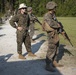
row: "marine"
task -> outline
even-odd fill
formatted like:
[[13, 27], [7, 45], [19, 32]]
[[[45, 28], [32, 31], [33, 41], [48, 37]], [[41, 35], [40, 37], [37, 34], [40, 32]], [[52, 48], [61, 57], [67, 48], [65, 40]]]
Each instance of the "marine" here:
[[35, 40], [33, 38], [35, 31], [35, 26], [34, 28], [35, 22], [35, 17], [33, 15], [33, 11], [32, 7], [28, 7], [27, 9], [30, 20], [29, 33], [31, 40], [31, 42], [35, 42]]
[[19, 59], [26, 59], [22, 54], [22, 44], [24, 43], [25, 46], [29, 56], [36, 56], [36, 55], [32, 53], [31, 48], [31, 42], [30, 37], [28, 32], [29, 28], [29, 20], [30, 22], [29, 17], [27, 13], [27, 8], [26, 4], [23, 3], [19, 5], [18, 11], [17, 15], [13, 16], [9, 22], [11, 26], [17, 30], [16, 32], [17, 42], [17, 51], [19, 55], [19, 57], [18, 55]]
[[[46, 67], [45, 68], [47, 70], [52, 72], [55, 72], [55, 70], [54, 67], [61, 67], [62, 65], [61, 65], [57, 63], [57, 55], [58, 55], [58, 50], [59, 50], [59, 34], [58, 34], [58, 30], [60, 28], [60, 25], [57, 23], [57, 21], [54, 20], [54, 17], [56, 12], [56, 7], [58, 6], [57, 5], [54, 1], [51, 1], [46, 4], [46, 8], [49, 11], [44, 15], [44, 18], [43, 18], [43, 24], [42, 27], [43, 27], [43, 30], [47, 32], [47, 37], [48, 37], [48, 50], [47, 51], [45, 63], [46, 62]], [[49, 28], [46, 25], [48, 25], [49, 26]], [[56, 18], [56, 17], [55, 17]], [[50, 29], [49, 29], [50, 28]], [[51, 65], [50, 65], [51, 64]]]

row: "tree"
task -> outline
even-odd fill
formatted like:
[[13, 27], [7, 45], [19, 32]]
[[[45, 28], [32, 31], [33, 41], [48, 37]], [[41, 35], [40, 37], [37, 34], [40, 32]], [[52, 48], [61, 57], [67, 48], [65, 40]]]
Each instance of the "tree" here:
[[12, 11], [13, 11], [18, 8], [20, 3], [24, 3], [28, 6], [32, 6], [33, 10], [34, 10], [34, 14], [39, 16], [43, 16], [43, 14], [45, 14], [47, 10], [46, 7], [46, 3], [49, 1], [55, 1], [56, 2], [58, 6], [57, 9], [57, 14], [56, 12], [57, 16], [76, 16], [76, 0], [0, 0], [0, 10], [1, 8], [0, 12], [3, 12], [1, 13], [8, 11], [10, 9]]

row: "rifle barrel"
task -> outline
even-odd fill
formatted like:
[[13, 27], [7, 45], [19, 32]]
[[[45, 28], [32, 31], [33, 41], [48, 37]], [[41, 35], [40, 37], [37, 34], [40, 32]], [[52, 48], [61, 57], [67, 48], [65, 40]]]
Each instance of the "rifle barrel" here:
[[69, 41], [72, 47], [73, 47], [73, 43], [72, 45], [71, 41]]

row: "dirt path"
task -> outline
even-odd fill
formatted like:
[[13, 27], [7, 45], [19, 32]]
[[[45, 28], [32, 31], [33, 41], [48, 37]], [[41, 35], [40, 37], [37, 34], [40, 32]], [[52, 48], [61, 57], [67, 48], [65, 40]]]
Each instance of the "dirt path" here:
[[[53, 72], [49, 72], [44, 69], [45, 67], [45, 58], [47, 47], [47, 41], [43, 39], [39, 40], [38, 38], [36, 41], [36, 43], [32, 43], [32, 48], [31, 46], [33, 53], [34, 53], [38, 56], [36, 58], [28, 57], [27, 53], [23, 44], [23, 54], [26, 58], [26, 60], [22, 60], [18, 59], [18, 55], [16, 49], [16, 33], [15, 35], [16, 30], [9, 25], [9, 21], [5, 21], [7, 22], [2, 26], [0, 28], [0, 75], [76, 75], [76, 54], [75, 56], [76, 52], [76, 49], [69, 46], [60, 45], [60, 49], [59, 53], [60, 53], [58, 57], [59, 57], [59, 63], [61, 63], [65, 66], [61, 68], [56, 68], [56, 72], [52, 73]], [[74, 55], [73, 57], [71, 54], [71, 53]], [[42, 37], [44, 37], [43, 35]]]

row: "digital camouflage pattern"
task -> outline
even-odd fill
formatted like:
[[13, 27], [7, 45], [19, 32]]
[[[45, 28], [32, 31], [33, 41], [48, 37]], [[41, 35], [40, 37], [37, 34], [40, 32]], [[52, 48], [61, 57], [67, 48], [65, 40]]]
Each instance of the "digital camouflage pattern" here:
[[32, 10], [32, 7], [28, 7], [27, 10], [28, 12]]
[[[10, 21], [10, 25], [15, 28], [20, 27], [22, 27], [22, 30], [21, 31], [17, 29], [17, 33], [16, 31], [17, 37], [17, 50], [19, 54], [22, 54], [22, 46], [23, 42], [26, 48], [27, 52], [31, 52], [31, 46], [30, 37], [28, 32], [29, 24], [29, 16], [26, 14], [22, 14], [18, 13], [18, 14], [12, 17]], [[17, 26], [16, 24], [17, 22]]]
[[32, 15], [32, 13], [28, 13], [29, 15], [30, 21], [29, 32], [29, 33], [31, 40], [34, 34], [34, 32], [35, 26], [34, 28], [35, 23], [35, 19]]
[[55, 30], [47, 32], [48, 42], [48, 49], [46, 57], [46, 63], [50, 64], [51, 61], [56, 60], [58, 52], [59, 42], [59, 38], [57, 30], [59, 27], [58, 28], [58, 24], [54, 19], [53, 14], [47, 13], [44, 15], [44, 21], [46, 21], [49, 26]]
[[57, 5], [55, 2], [51, 1], [46, 4], [46, 9], [53, 9], [58, 6]]

